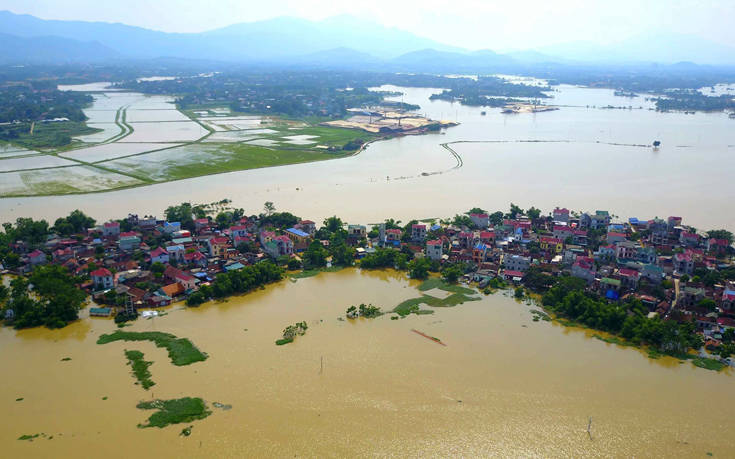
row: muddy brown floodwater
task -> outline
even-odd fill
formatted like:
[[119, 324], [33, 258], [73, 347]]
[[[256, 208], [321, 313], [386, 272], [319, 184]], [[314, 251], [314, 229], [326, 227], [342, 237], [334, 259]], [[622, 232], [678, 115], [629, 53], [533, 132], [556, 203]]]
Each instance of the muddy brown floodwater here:
[[[250, 457], [398, 456], [650, 457], [735, 456], [731, 433], [735, 430], [733, 378], [729, 372], [715, 373], [672, 359], [651, 360], [635, 349], [620, 347], [594, 339], [589, 332], [545, 322], [532, 322], [530, 307], [498, 294], [426, 315], [391, 321], [389, 314], [373, 320], [340, 321], [348, 305], [371, 302], [386, 309], [419, 294], [416, 284], [397, 272], [365, 272], [349, 269], [292, 282], [288, 280], [248, 295], [190, 310], [180, 305], [169, 307], [167, 316], [139, 320], [126, 331], [159, 330], [190, 339], [211, 357], [206, 361], [183, 367], [173, 367], [164, 351], [147, 342], [117, 342], [97, 346], [96, 338], [115, 329], [112, 320], [84, 318], [63, 330], [36, 329], [20, 331], [1, 328], [0, 433], [4, 457]], [[180, 398], [186, 396], [203, 397], [214, 414], [195, 423], [190, 437], [179, 436], [183, 425], [146, 429], [135, 427], [152, 413], [136, 409], [139, 400]], [[140, 349], [153, 364], [149, 369], [156, 384], [148, 392], [135, 385], [123, 349]], [[283, 347], [274, 344], [284, 327], [304, 319], [310, 325], [306, 335]], [[54, 439], [16, 440], [20, 435], [51, 434]], [[448, 344], [445, 348], [410, 330], [417, 329]], [[213, 408], [212, 401], [232, 405], [230, 411]], [[592, 416], [591, 437], [585, 432]]]

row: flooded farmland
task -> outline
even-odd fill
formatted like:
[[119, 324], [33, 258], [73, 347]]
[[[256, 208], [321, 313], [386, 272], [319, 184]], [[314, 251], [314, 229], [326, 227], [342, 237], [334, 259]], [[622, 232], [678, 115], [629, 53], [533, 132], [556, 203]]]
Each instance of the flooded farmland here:
[[[381, 87], [385, 90], [401, 90], [404, 102], [421, 105], [420, 113], [431, 118], [457, 121], [461, 124], [440, 134], [401, 137], [373, 143], [360, 155], [334, 160], [242, 171], [148, 185], [141, 200], [140, 190], [131, 189], [84, 195], [0, 199], [0, 213], [10, 219], [20, 216], [53, 219], [81, 207], [98, 219], [116, 218], [129, 212], [161, 215], [162, 210], [194, 192], [190, 199], [196, 202], [212, 202], [228, 198], [251, 214], [259, 211], [265, 201], [275, 202], [276, 207], [316, 221], [335, 214], [352, 222], [370, 223], [389, 217], [401, 219], [443, 217], [462, 212], [475, 205], [490, 209], [506, 209], [511, 201], [525, 208], [534, 206], [547, 212], [559, 204], [575, 210], [607, 209], [623, 218], [681, 215], [687, 223], [704, 228], [735, 228], [730, 212], [717, 211], [729, 207], [735, 190], [729, 171], [735, 168], [735, 123], [724, 113], [658, 113], [645, 98], [615, 97], [612, 90], [559, 85], [550, 101], [561, 109], [548, 113], [505, 115], [495, 108], [489, 111], [428, 98], [442, 89]], [[136, 130], [120, 142], [176, 142], [194, 139], [202, 128], [190, 121], [132, 123]], [[212, 133], [206, 142], [271, 142], [260, 129]], [[257, 128], [259, 120], [222, 118], [207, 122], [209, 126]], [[173, 152], [137, 157], [142, 166], [170, 162]], [[189, 145], [188, 159], [211, 157], [209, 143]], [[166, 107], [167, 101], [147, 99], [140, 116]], [[108, 179], [119, 187], [136, 183], [133, 177]], [[33, 177], [20, 178], [21, 172], [6, 173], [8, 180], [33, 181]], [[111, 98], [128, 97], [135, 108], [133, 95], [122, 93], [104, 93]], [[655, 139], [663, 142], [659, 150], [648, 147]], [[442, 146], [449, 142], [461, 161]], [[130, 160], [125, 161], [126, 170], [136, 170]], [[611, 176], [600, 181], [602, 172]], [[119, 205], [109, 207], [110, 199]]]
[[[4, 376], [0, 381], [1, 407], [7, 421], [0, 428], [5, 454], [14, 457], [76, 457], [84, 450], [107, 456], [330, 456], [476, 456], [502, 455], [534, 457], [609, 456], [682, 457], [735, 454], [728, 435], [734, 430], [732, 375], [707, 371], [673, 359], [650, 360], [642, 352], [605, 343], [585, 331], [531, 320], [530, 307], [498, 294], [451, 308], [436, 308], [434, 314], [391, 320], [388, 314], [376, 319], [340, 320], [349, 305], [369, 302], [387, 309], [418, 294], [417, 287], [400, 273], [347, 270], [294, 281], [286, 281], [224, 303], [209, 303], [195, 310], [173, 305], [166, 316], [136, 321], [129, 331], [163, 331], [188, 338], [210, 357], [205, 361], [182, 367], [172, 366], [164, 350], [146, 342], [95, 343], [99, 336], [116, 328], [111, 320], [85, 318], [63, 330], [0, 330]], [[140, 400], [187, 397], [203, 397], [214, 414], [193, 424], [191, 437], [179, 436], [181, 425], [158, 429], [138, 429], [150, 413], [134, 408]], [[155, 385], [148, 392], [135, 384], [123, 354], [124, 348], [144, 351]], [[285, 326], [300, 321], [308, 322], [308, 332], [284, 347], [273, 344]], [[443, 347], [412, 332], [412, 328], [444, 341]], [[32, 442], [15, 440], [21, 435], [51, 434]], [[229, 411], [213, 407], [214, 402], [233, 406]], [[592, 416], [591, 439], [585, 430]]]

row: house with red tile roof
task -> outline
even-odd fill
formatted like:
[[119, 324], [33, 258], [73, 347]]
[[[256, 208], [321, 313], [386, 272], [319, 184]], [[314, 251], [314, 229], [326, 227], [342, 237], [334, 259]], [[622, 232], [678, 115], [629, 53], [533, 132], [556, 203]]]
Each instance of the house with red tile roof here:
[[184, 258], [185, 263], [197, 266], [198, 267], [206, 267], [208, 263], [207, 257], [197, 250], [196, 251], [185, 253]]
[[200, 231], [204, 229], [205, 228], [209, 227], [210, 223], [209, 219], [207, 218], [202, 218], [194, 220], [195, 230], [196, 231]]
[[228, 238], [219, 236], [221, 237], [212, 237], [207, 240], [208, 250], [210, 257], [216, 257], [223, 256], [224, 252], [229, 248], [231, 248], [230, 240]]
[[109, 289], [114, 287], [114, 278], [112, 272], [106, 268], [100, 268], [95, 270], [90, 273], [90, 277], [92, 281], [95, 290], [102, 290]]
[[613, 244], [627, 240], [627, 235], [624, 233], [617, 232], [611, 231], [613, 232], [608, 232], [607, 235], [606, 240], [608, 244]]
[[236, 226], [231, 226], [229, 229], [230, 236], [234, 243], [236, 237], [248, 237], [249, 235], [247, 226], [243, 225], [234, 225]]
[[46, 254], [39, 250], [37, 249], [28, 254], [29, 261], [32, 266], [34, 266], [46, 263]]
[[577, 256], [573, 265], [571, 269], [571, 276], [583, 279], [590, 283], [594, 281], [596, 274], [596, 270], [594, 261], [591, 257], [581, 256]]
[[539, 244], [542, 250], [554, 252], [558, 254], [563, 251], [563, 240], [554, 237], [542, 236], [539, 240]]
[[188, 273], [174, 267], [168, 264], [163, 274], [164, 279], [170, 282], [175, 282], [179, 283], [183, 286], [185, 290], [192, 290], [196, 289], [197, 281], [195, 277]]
[[480, 241], [486, 244], [493, 245], [494, 245], [496, 237], [495, 232], [493, 231], [481, 231], [479, 235]]
[[568, 223], [569, 221], [570, 213], [569, 209], [556, 207], [553, 211], [552, 214], [553, 219], [555, 222], [559, 222]]
[[155, 263], [158, 262], [164, 264], [169, 263], [169, 255], [168, 251], [161, 247], [159, 247], [150, 252], [151, 263]]
[[730, 245], [726, 239], [708, 238], [706, 244], [707, 251], [713, 252], [717, 254], [723, 254], [727, 253], [727, 252], [730, 247]]
[[633, 269], [625, 268], [621, 268], [618, 272], [618, 276], [625, 286], [632, 289], [636, 288], [638, 284], [640, 277], [639, 271]]
[[102, 231], [102, 235], [105, 237], [109, 237], [116, 238], [120, 233], [120, 222], [107, 222], [103, 224]]
[[489, 225], [489, 215], [485, 213], [470, 213], [470, 218], [474, 225], [478, 228], [487, 228]]
[[442, 241], [438, 239], [432, 240], [426, 242], [426, 256], [433, 260], [441, 260], [443, 254], [442, 250], [443, 246]]
[[674, 270], [680, 274], [686, 274], [691, 275], [694, 270], [694, 262], [692, 254], [690, 251], [687, 251], [683, 253], [677, 253], [673, 256], [672, 261], [674, 266]]

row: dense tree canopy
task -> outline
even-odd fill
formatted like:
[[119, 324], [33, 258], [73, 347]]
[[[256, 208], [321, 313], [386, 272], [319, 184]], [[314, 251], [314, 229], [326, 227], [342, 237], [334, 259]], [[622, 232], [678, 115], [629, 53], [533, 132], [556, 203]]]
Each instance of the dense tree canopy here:
[[70, 275], [65, 268], [57, 265], [48, 265], [37, 268], [28, 279], [21, 277], [14, 279], [11, 283], [11, 294], [4, 307], [4, 311], [12, 311], [13, 325], [17, 328], [24, 328], [44, 325], [50, 328], [60, 328], [78, 318], [78, 312], [86, 298], [86, 293], [77, 288], [78, 279]]

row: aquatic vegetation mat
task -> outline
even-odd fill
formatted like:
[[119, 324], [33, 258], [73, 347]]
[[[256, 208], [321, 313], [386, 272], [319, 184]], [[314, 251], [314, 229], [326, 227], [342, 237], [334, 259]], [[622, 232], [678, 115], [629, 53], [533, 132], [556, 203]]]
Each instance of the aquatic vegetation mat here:
[[137, 408], [144, 410], [158, 410], [147, 419], [147, 424], [138, 424], [139, 428], [157, 427], [162, 428], [174, 424], [189, 422], [206, 418], [212, 413], [207, 409], [206, 404], [201, 398], [195, 397], [185, 397], [178, 399], [145, 401], [137, 404]]
[[156, 383], [151, 378], [152, 376], [148, 368], [153, 362], [144, 360], [144, 355], [142, 352], [135, 350], [126, 350], [125, 354], [132, 368], [132, 371], [138, 382], [146, 391]]
[[467, 301], [476, 301], [481, 298], [475, 297], [471, 297], [461, 293], [454, 293], [451, 295], [442, 299], [427, 295], [407, 300], [401, 303], [391, 311], [403, 316], [411, 314], [428, 314], [433, 313], [433, 311], [420, 309], [420, 304], [425, 304], [432, 307], [452, 307], [463, 303]]
[[110, 334], [101, 335], [96, 344], [105, 344], [116, 341], [151, 341], [158, 347], [164, 348], [168, 350], [168, 355], [174, 365], [180, 366], [187, 365], [197, 362], [206, 360], [208, 356], [195, 347], [192, 342], [185, 338], [179, 338], [172, 334], [161, 332], [130, 332], [118, 330]]
[[431, 278], [424, 281], [418, 288], [419, 290], [423, 292], [431, 290], [435, 288], [449, 292], [454, 293], [458, 293], [470, 295], [476, 293], [473, 289], [454, 284], [451, 284], [446, 282], [440, 278]]

